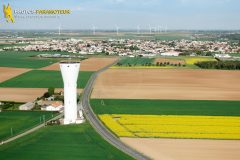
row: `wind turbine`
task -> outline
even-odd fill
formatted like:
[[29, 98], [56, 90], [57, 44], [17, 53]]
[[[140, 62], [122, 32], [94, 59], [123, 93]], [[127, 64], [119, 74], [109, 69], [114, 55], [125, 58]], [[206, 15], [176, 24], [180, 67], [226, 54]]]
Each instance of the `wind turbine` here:
[[160, 28], [160, 32], [163, 32], [163, 26], [161, 24]]
[[150, 23], [149, 25], [149, 33], [151, 34], [152, 33], [152, 29]]
[[119, 34], [119, 27], [117, 25], [115, 26], [117, 35]]
[[154, 27], [154, 31], [156, 34], [157, 30], [157, 27]]
[[140, 26], [138, 24], [137, 28], [137, 32], [139, 35], [140, 31]]
[[61, 33], [61, 23], [58, 28], [58, 34], [60, 37]]
[[167, 32], [168, 28], [167, 24], [166, 26], [165, 24], [165, 32]]
[[158, 33], [162, 32], [161, 31], [161, 27], [162, 26], [158, 25]]
[[96, 28], [93, 24], [92, 27], [93, 35], [97, 34], [96, 33]]

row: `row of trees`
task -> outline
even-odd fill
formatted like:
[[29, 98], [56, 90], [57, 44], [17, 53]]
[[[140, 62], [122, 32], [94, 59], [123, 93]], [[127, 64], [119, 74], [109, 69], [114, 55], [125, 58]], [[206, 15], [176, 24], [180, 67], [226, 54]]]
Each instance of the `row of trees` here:
[[177, 63], [163, 62], [158, 62], [157, 61], [156, 66], [175, 66], [182, 67], [180, 66], [185, 67], [186, 65], [181, 63]]
[[218, 69], [233, 70], [240, 70], [240, 61], [220, 61], [214, 62], [208, 61], [210, 62], [199, 62], [194, 65], [196, 65], [201, 68], [206, 69]]
[[[140, 65], [143, 66], [172, 66], [185, 67], [186, 65], [181, 63], [177, 63], [176, 65], [176, 63], [164, 62], [158, 62], [155, 64], [150, 62], [146, 62], [146, 63]], [[128, 63], [125, 65], [129, 67], [135, 66], [139, 65], [136, 63], [134, 64]], [[123, 64], [119, 62], [118, 61], [117, 66], [123, 66]]]
[[[14, 110], [18, 109], [18, 107], [18, 105], [19, 105], [23, 103], [21, 103], [12, 101], [1, 101], [0, 110]], [[19, 104], [17, 105], [16, 105], [14, 104]]]

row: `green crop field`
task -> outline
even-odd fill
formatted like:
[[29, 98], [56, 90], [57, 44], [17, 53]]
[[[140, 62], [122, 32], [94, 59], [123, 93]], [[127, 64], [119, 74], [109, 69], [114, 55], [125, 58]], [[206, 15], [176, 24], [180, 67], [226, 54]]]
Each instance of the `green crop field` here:
[[[42, 59], [34, 57], [31, 57], [45, 52], [33, 52], [33, 51], [28, 52], [16, 51], [18, 52], [10, 51], [3, 51], [5, 52], [0, 52], [0, 67], [8, 67], [25, 68], [31, 68], [35, 69], [40, 68], [53, 64], [54, 63], [58, 61], [54, 59]], [[48, 52], [46, 52], [46, 53], [50, 53]]]
[[67, 160], [65, 159], [73, 160], [77, 160], [81, 159], [88, 160], [128, 160], [132, 158], [118, 150], [109, 144], [97, 134], [91, 126], [87, 123], [79, 125], [55, 126], [49, 126], [41, 129], [29, 135], [23, 137], [11, 143], [0, 146], [0, 159], [3, 160], [40, 160]]
[[[6, 81], [2, 83], [0, 83], [0, 87], [4, 87], [21, 88], [47, 88], [51, 87], [58, 88], [63, 88], [63, 82], [62, 77], [60, 71], [49, 71], [37, 70], [34, 70], [27, 72], [11, 79]], [[78, 88], [84, 88], [88, 80], [92, 74], [94, 72], [82, 71], [80, 72], [79, 73], [78, 83]]]
[[90, 103], [95, 113], [100, 114], [130, 114], [153, 115], [196, 115], [227, 116], [240, 116], [240, 101], [218, 101], [196, 100], [133, 100], [121, 99], [123, 100], [117, 99], [91, 99]]
[[232, 53], [229, 55], [236, 57], [240, 57], [240, 53]]
[[[12, 136], [11, 131], [11, 127], [12, 129], [13, 136], [27, 129], [29, 129], [41, 123], [43, 123], [43, 117], [44, 115], [46, 120], [57, 114], [56, 112], [45, 112], [27, 111], [2, 111], [4, 112], [0, 112], [0, 141], [7, 138]], [[41, 120], [40, 122], [40, 118], [41, 116]]]
[[118, 62], [117, 66], [140, 66], [151, 63], [155, 60], [152, 58], [139, 58], [141, 57], [134, 58], [126, 57], [122, 59]]

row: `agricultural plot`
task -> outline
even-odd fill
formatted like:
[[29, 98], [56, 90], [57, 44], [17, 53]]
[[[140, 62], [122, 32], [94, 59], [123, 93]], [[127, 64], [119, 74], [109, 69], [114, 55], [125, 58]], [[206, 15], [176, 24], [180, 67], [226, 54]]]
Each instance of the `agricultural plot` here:
[[[96, 71], [112, 63], [118, 59], [116, 58], [93, 58], [95, 57], [91, 58], [81, 61], [80, 68], [81, 71]], [[53, 70], [58, 71], [60, 70], [59, 63], [55, 63], [51, 65], [43, 68], [40, 69], [42, 70]]]
[[239, 140], [211, 140], [203, 139], [205, 140], [199, 139], [176, 139], [154, 138], [128, 138], [122, 137], [124, 138], [120, 138], [123, 142], [131, 147], [155, 160], [239, 160], [240, 154], [239, 149], [240, 151], [240, 145]]
[[43, 128], [27, 136], [20, 138], [15, 141], [5, 145], [0, 146], [0, 159], [17, 160], [15, 159], [33, 160], [51, 160], [55, 159], [62, 160], [68, 159], [75, 160], [83, 159], [88, 160], [122, 160], [122, 159], [126, 160], [133, 159], [120, 151], [109, 144], [97, 134], [93, 128], [87, 123], [79, 125], [55, 126], [51, 126]]
[[0, 67], [7, 67], [24, 68], [31, 68], [35, 69], [50, 65], [56, 62], [57, 62], [57, 60], [51, 59], [43, 59], [30, 57], [33, 56], [40, 54], [40, 52], [25, 52], [17, 51], [19, 52], [9, 51], [3, 51], [5, 52], [0, 52]]
[[240, 53], [231, 53], [230, 56], [239, 57], [240, 57]]
[[180, 115], [213, 116], [240, 116], [240, 101], [222, 101], [190, 100], [141, 100], [119, 99], [91, 99], [90, 103], [93, 109], [96, 114], [123, 114], [146, 115]]
[[240, 117], [211, 116], [175, 116], [167, 115], [169, 116], [143, 115], [99, 115], [100, 118], [106, 126], [112, 130], [117, 136], [122, 137], [142, 137], [147, 138], [145, 137], [166, 138], [195, 138], [200, 139], [198, 138], [207, 139], [240, 139]]
[[195, 63], [200, 62], [216, 61], [217, 60], [212, 57], [195, 57], [185, 56], [182, 56], [178, 57], [171, 57], [165, 58], [167, 57], [155, 58], [149, 58], [137, 57], [133, 58], [129, 57], [122, 58], [115, 66], [111, 67], [116, 69], [119, 68], [130, 68], [128, 67], [141, 69], [148, 68], [163, 68], [163, 69], [184, 67], [193, 69], [197, 69], [198, 67], [194, 65]]
[[132, 100], [124, 99], [126, 100], [103, 99], [92, 99], [91, 104], [94, 111], [108, 128], [119, 137], [138, 137], [142, 138], [146, 137], [163, 138], [187, 138], [194, 139], [192, 138], [203, 139], [240, 139], [240, 101], [228, 101], [184, 100]]
[[134, 58], [126, 57], [122, 59], [117, 63], [116, 67], [117, 66], [124, 66], [122, 67], [126, 66], [124, 67], [128, 66], [126, 67], [139, 66], [146, 66], [147, 64], [147, 67], [150, 63], [151, 65], [154, 60], [153, 58], [142, 58], [138, 57], [140, 58]]
[[194, 65], [195, 63], [202, 62], [211, 61], [215, 61], [217, 60], [211, 57], [183, 57], [183, 59], [184, 59], [186, 64], [190, 65]]
[[[36, 100], [37, 97], [41, 97], [46, 91], [47, 93], [48, 88], [0, 88], [0, 101], [7, 101], [24, 102], [30, 102]], [[59, 92], [64, 90], [61, 88], [55, 88], [55, 92]], [[82, 91], [82, 89], [77, 89], [79, 95]]]
[[239, 82], [240, 76], [240, 72], [236, 71], [208, 70], [179, 69], [108, 69], [102, 73], [97, 77], [91, 97], [93, 98], [112, 99], [168, 99], [177, 100], [175, 99], [184, 100], [240, 100], [240, 86]]
[[2, 82], [12, 78], [28, 71], [30, 71], [30, 69], [17, 68], [1, 67], [0, 68], [0, 82]]
[[[15, 135], [20, 133], [37, 125], [41, 123], [43, 123], [43, 119], [45, 116], [45, 121], [58, 113], [52, 112], [42, 112], [24, 111], [26, 112], [20, 111], [2, 111], [4, 112], [0, 112], [0, 123], [1, 121], [0, 130], [0, 141]], [[0, 154], [1, 156], [2, 154], [2, 153]]]
[[159, 63], [160, 65], [161, 63], [164, 64], [168, 63], [168, 65], [172, 64], [173, 65], [180, 65], [178, 64], [185, 65], [186, 64], [184, 60], [180, 59], [168, 58], [156, 58], [154, 61], [155, 64]]
[[[22, 88], [47, 88], [51, 87], [58, 88], [62, 88], [63, 86], [63, 82], [62, 77], [60, 71], [48, 71], [36, 70], [32, 70], [32, 71], [25, 73], [19, 76], [13, 78], [9, 80], [2, 83], [0, 83], [0, 87]], [[88, 80], [93, 72], [81, 71], [80, 73], [79, 71], [79, 76], [77, 84], [78, 84], [78, 88], [84, 88]]]

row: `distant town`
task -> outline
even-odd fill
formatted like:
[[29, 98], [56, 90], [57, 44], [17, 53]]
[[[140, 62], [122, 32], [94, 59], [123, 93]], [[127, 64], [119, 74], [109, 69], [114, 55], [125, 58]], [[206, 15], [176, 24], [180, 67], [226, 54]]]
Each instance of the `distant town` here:
[[[240, 47], [239, 42], [234, 42], [226, 40], [222, 41], [222, 40], [217, 41], [215, 40], [195, 40], [204, 36], [200, 34], [192, 35], [192, 40], [180, 39], [182, 40], [151, 40], [129, 39], [112, 39], [110, 38], [106, 40], [88, 40], [90, 39], [83, 40], [79, 38], [57, 39], [50, 39], [46, 40], [18, 37], [12, 42], [10, 38], [6, 43], [14, 45], [7, 46], [0, 48], [0, 51], [12, 50], [15, 51], [58, 51], [54, 54], [39, 54], [40, 57], [52, 58], [56, 57], [69, 58], [77, 58], [82, 57], [79, 55], [92, 55], [96, 54], [113, 55], [135, 57], [141, 56], [144, 57], [153, 57], [158, 55], [167, 56], [172, 56], [187, 55], [194, 56], [198, 55], [205, 56], [215, 56], [221, 58], [233, 58], [229, 53], [240, 53]], [[59, 54], [60, 52], [71, 53], [71, 55], [67, 54]], [[208, 36], [207, 38], [212, 38]]]

